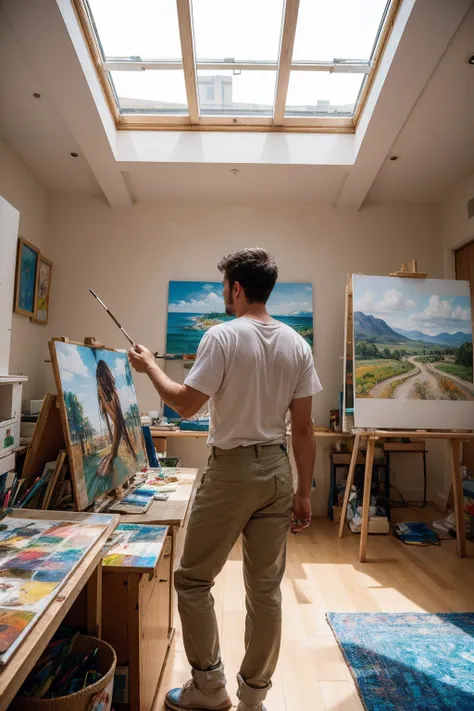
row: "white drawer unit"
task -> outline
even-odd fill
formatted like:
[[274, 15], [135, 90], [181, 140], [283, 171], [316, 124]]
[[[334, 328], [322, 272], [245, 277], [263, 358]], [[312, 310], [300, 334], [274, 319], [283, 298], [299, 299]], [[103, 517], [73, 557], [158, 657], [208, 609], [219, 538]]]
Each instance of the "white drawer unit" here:
[[4, 420], [15, 420], [20, 419], [21, 415], [22, 393], [22, 382], [15, 382], [6, 378], [0, 378], [0, 426]]
[[4, 455], [5, 456], [0, 456], [0, 476], [5, 473], [15, 470], [15, 455], [12, 451], [12, 453]]
[[20, 427], [22, 394], [22, 383], [28, 379], [24, 376], [5, 375], [0, 377], [0, 457], [10, 451], [19, 447], [20, 439]]
[[19, 447], [20, 439], [20, 420], [12, 421], [0, 422], [0, 458], [3, 454]]

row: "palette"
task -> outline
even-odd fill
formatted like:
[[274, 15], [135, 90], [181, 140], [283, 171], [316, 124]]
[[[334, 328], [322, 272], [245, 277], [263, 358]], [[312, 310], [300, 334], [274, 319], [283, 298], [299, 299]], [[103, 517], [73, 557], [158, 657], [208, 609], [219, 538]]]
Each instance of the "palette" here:
[[110, 506], [108, 510], [111, 512], [120, 513], [130, 513], [143, 514], [147, 512], [154, 500], [154, 498], [157, 490], [144, 484], [138, 487], [122, 499]]
[[0, 665], [5, 664], [33, 625], [37, 621], [86, 554], [110, 525], [115, 517], [104, 515], [89, 515], [86, 520], [68, 520], [65, 512], [63, 520], [46, 519], [36, 520], [13, 514], [2, 520], [0, 527]]
[[119, 524], [115, 530], [116, 541], [108, 551], [103, 560], [103, 565], [106, 571], [132, 572], [153, 573], [160, 558], [168, 530], [167, 526], [148, 526], [140, 524]]

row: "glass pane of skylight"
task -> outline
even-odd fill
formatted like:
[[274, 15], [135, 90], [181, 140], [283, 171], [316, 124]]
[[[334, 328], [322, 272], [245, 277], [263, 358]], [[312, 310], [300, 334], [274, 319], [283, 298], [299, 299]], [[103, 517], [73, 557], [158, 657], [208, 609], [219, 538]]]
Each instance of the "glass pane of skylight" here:
[[385, 9], [391, 3], [383, 0], [300, 0], [293, 56], [293, 61], [331, 61], [336, 58], [366, 60], [370, 59], [372, 50]]
[[291, 71], [285, 112], [285, 116], [301, 116], [305, 117], [318, 116], [352, 116], [359, 92], [364, 80], [365, 74], [354, 74], [334, 73], [315, 71]]
[[227, 58], [238, 60], [277, 60], [282, 22], [283, 0], [192, 0], [195, 47], [197, 60], [223, 60]]
[[148, 70], [146, 71], [114, 71], [110, 72], [119, 100], [120, 109], [122, 113], [150, 113], [162, 115], [172, 114], [187, 115], [188, 111], [184, 75], [183, 70]]
[[181, 59], [182, 54], [180, 40], [176, 0], [88, 0], [89, 5], [103, 50], [106, 57], [138, 57], [142, 59]]
[[273, 112], [273, 106], [275, 93], [276, 71], [271, 70], [259, 71], [244, 71], [243, 72], [198, 70], [198, 90], [200, 110], [201, 115], [248, 115], [271, 116]]

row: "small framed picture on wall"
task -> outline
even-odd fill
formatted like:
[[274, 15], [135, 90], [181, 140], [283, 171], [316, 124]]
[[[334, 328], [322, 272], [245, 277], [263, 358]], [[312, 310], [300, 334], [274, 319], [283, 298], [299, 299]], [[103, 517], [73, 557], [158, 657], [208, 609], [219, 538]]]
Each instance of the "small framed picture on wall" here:
[[36, 247], [24, 239], [20, 237], [18, 244], [14, 312], [29, 317], [35, 317], [36, 286], [37, 275], [40, 253]]
[[37, 323], [44, 325], [48, 323], [50, 291], [51, 287], [52, 263], [40, 253], [39, 262], [37, 270], [36, 287], [35, 314], [31, 320]]

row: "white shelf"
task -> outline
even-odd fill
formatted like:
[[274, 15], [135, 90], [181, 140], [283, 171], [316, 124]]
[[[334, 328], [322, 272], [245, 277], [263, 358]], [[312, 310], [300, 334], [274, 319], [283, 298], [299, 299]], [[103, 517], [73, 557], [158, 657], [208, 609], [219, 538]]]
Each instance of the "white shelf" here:
[[0, 375], [0, 384], [3, 383], [11, 384], [12, 383], [22, 383], [27, 381], [28, 380], [28, 376], [22, 375]]

